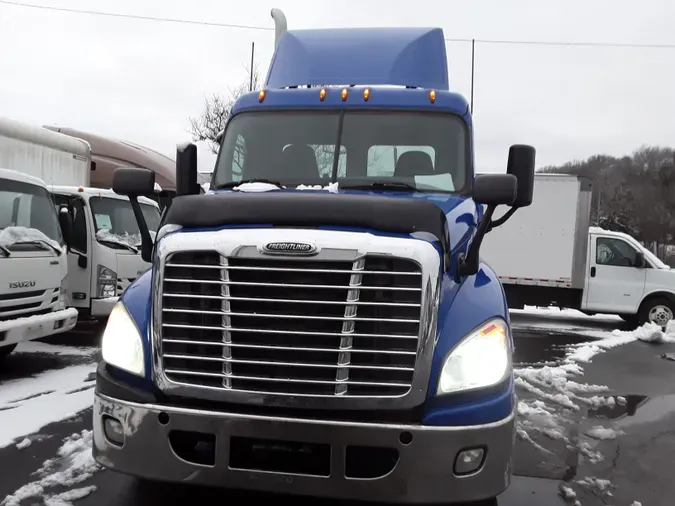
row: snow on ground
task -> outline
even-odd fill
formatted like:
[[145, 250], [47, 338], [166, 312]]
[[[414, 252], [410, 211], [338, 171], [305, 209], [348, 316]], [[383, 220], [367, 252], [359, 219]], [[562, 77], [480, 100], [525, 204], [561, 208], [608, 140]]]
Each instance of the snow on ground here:
[[93, 357], [99, 349], [95, 347], [75, 347], [56, 345], [35, 341], [26, 341], [19, 344], [14, 353], [34, 353], [67, 356], [80, 356], [84, 357], [89, 356]]
[[[516, 387], [519, 392], [517, 434], [520, 439], [529, 443], [543, 453], [551, 455], [552, 451], [546, 447], [546, 440], [562, 441], [568, 449], [576, 451], [591, 463], [598, 463], [606, 457], [595, 449], [593, 441], [615, 439], [623, 433], [615, 427], [594, 426], [581, 435], [577, 434], [578, 423], [573, 416], [578, 413], [582, 416], [590, 409], [596, 409], [602, 406], [624, 405], [626, 401], [624, 397], [603, 395], [610, 391], [606, 385], [594, 385], [583, 383], [584, 368], [595, 356], [615, 347], [639, 340], [652, 343], [675, 343], [675, 322], [670, 322], [664, 333], [658, 325], [649, 323], [631, 332], [615, 330], [610, 333], [604, 332], [604, 338], [592, 342], [570, 345], [564, 358], [554, 366], [518, 368], [514, 370]], [[593, 488], [593, 493], [603, 496], [611, 496], [611, 482], [587, 477], [576, 483], [586, 489]], [[567, 501], [576, 505], [581, 504], [570, 484], [561, 484], [560, 493]]]
[[38, 432], [41, 428], [51, 423], [67, 419], [92, 406], [95, 381], [89, 379], [90, 374], [96, 370], [96, 363], [77, 365], [62, 369], [46, 371], [34, 377], [20, 379], [3, 383], [0, 392], [0, 411], [3, 415], [0, 419], [0, 448], [6, 447], [24, 436]]
[[[28, 499], [42, 498], [46, 506], [71, 506], [73, 502], [90, 494], [96, 490], [96, 486], [87, 486], [76, 488], [72, 488], [92, 477], [100, 468], [93, 459], [91, 451], [92, 441], [92, 431], [84, 430], [79, 434], [74, 434], [65, 439], [55, 458], [45, 461], [40, 469], [35, 474], [40, 478], [23, 486], [12, 494], [7, 496], [0, 505], [5, 506], [18, 506]], [[58, 492], [49, 489], [68, 487], [70, 490]]]

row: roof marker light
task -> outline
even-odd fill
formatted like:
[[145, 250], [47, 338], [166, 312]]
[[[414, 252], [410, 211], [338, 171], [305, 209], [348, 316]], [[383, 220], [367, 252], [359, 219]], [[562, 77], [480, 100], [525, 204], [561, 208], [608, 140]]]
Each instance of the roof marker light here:
[[79, 192], [83, 192], [85, 190], [81, 187], [79, 187], [77, 191]]
[[323, 101], [325, 100], [327, 94], [327, 90], [324, 88], [322, 88], [320, 92], [320, 100]]
[[371, 91], [369, 90], [371, 89], [367, 88], [364, 91], [364, 101], [368, 102], [367, 101], [369, 100]]
[[259, 94], [259, 102], [262, 103], [265, 99], [266, 95], [266, 91], [265, 90], [261, 90]]
[[341, 93], [342, 101], [346, 101], [348, 96], [348, 89], [346, 88], [344, 89], [343, 89]]
[[429, 93], [429, 97], [430, 101], [432, 104], [436, 102], [436, 92], [435, 90], [431, 90]]

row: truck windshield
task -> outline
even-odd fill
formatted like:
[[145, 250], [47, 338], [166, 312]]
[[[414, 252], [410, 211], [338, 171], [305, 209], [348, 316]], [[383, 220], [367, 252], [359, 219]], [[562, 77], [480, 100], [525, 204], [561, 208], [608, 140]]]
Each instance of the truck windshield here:
[[248, 112], [237, 115], [229, 123], [224, 136], [212, 184], [214, 188], [233, 187], [237, 181], [266, 180], [287, 186], [308, 185], [323, 185], [337, 181], [341, 187], [368, 187], [372, 185], [428, 192], [457, 192], [464, 189], [470, 164], [469, 141], [466, 125], [462, 119], [452, 114], [411, 111], [354, 111], [323, 110], [319, 111], [276, 111]]
[[[117, 199], [105, 197], [93, 197], [89, 201], [95, 224], [97, 240], [107, 246], [119, 249], [129, 249], [135, 252], [141, 243], [141, 239], [138, 225], [130, 203], [127, 199]], [[158, 209], [152, 205], [140, 203], [140, 206], [151, 234], [156, 233], [160, 220], [160, 214]]]
[[6, 256], [13, 251], [26, 251], [47, 250], [59, 253], [64, 244], [54, 204], [48, 191], [44, 188], [33, 184], [5, 179], [1, 179], [0, 184], [0, 244], [1, 248], [0, 257]]

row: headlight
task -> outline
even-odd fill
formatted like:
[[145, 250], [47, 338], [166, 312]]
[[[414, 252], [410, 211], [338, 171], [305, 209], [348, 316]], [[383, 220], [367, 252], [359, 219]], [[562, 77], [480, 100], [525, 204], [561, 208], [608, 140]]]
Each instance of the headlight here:
[[505, 378], [511, 367], [511, 351], [509, 341], [509, 332], [505, 321], [501, 319], [495, 319], [489, 321], [463, 339], [452, 351], [445, 360], [438, 382], [437, 395], [488, 387], [496, 384]]
[[98, 265], [97, 272], [97, 298], [108, 298], [117, 296], [117, 274], [110, 269], [101, 265]]
[[145, 367], [143, 345], [139, 330], [122, 302], [118, 302], [113, 308], [109, 316], [102, 338], [102, 358], [108, 364], [139, 376], [145, 376]]

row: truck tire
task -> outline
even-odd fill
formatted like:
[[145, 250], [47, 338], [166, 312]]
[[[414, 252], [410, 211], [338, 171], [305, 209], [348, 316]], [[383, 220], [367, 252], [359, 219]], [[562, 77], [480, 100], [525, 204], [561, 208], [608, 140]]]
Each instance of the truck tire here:
[[671, 300], [665, 297], [656, 296], [645, 300], [641, 305], [638, 315], [639, 315], [639, 324], [643, 325], [648, 322], [652, 322], [664, 328], [669, 320], [675, 319], [675, 303]]
[[17, 346], [16, 342], [15, 344], [0, 347], [0, 361], [6, 358]]

